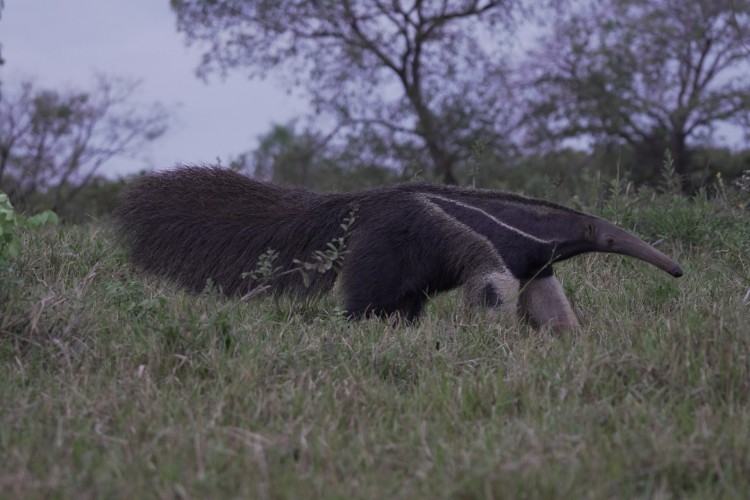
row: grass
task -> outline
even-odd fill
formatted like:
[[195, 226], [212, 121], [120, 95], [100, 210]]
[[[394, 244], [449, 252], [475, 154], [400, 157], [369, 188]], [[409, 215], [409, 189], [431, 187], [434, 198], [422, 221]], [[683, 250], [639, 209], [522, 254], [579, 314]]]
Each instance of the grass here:
[[25, 250], [0, 277], [0, 495], [19, 498], [144, 497], [195, 498], [213, 497], [451, 498], [498, 497], [652, 497], [743, 498], [750, 492], [750, 306], [742, 302], [750, 283], [750, 214], [722, 198], [705, 196], [693, 201], [642, 192], [605, 205], [603, 213], [652, 241], [663, 238], [660, 248], [683, 264], [686, 274], [679, 281], [641, 262], [616, 256], [592, 255], [561, 265], [558, 273], [583, 325], [582, 331], [564, 337], [534, 330], [509, 318], [492, 319], [464, 309], [460, 293], [445, 294], [430, 303], [420, 324], [393, 328], [378, 320], [351, 323], [341, 320], [334, 295], [318, 302], [296, 303], [263, 298], [248, 303], [207, 292], [197, 297], [136, 273], [112, 244], [106, 224], [65, 227], [24, 234]]

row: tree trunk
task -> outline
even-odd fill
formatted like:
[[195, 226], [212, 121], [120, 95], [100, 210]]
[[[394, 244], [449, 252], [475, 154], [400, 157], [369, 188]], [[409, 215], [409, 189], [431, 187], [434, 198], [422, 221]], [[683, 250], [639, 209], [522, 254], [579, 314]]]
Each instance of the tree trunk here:
[[684, 133], [676, 131], [672, 133], [670, 148], [674, 164], [675, 173], [679, 176], [683, 191], [689, 194], [695, 189], [688, 169], [690, 165], [689, 159], [689, 152], [686, 143], [686, 137]]
[[436, 171], [442, 174], [442, 180], [444, 184], [454, 185], [458, 184], [457, 180], [452, 172], [453, 162], [437, 143], [432, 139], [425, 138], [429, 152], [435, 167]]
[[0, 187], [2, 186], [2, 182], [3, 178], [7, 165], [10, 154], [9, 147], [7, 151], [6, 148], [0, 149]]
[[454, 162], [450, 156], [441, 145], [444, 142], [435, 126], [432, 113], [421, 103], [421, 99], [411, 99], [418, 113], [419, 119], [419, 126], [418, 133], [424, 140], [436, 171], [442, 175], [443, 183], [453, 185], [457, 184], [457, 180], [452, 172]]

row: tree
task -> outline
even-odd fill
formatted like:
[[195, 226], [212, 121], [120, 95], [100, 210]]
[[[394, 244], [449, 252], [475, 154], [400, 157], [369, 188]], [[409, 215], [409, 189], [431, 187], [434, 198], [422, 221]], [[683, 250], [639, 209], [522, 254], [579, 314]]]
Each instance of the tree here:
[[[2, 17], [2, 12], [4, 8], [4, 0], [0, 0], [0, 20]], [[0, 65], [4, 64], [4, 60], [2, 57], [2, 44], [0, 44]]]
[[750, 127], [750, 81], [747, 77], [750, 50], [743, 39], [750, 31], [750, 0], [608, 0], [604, 2], [593, 2], [559, 17], [550, 33], [542, 39], [538, 50], [533, 53], [529, 63], [530, 85], [535, 91], [531, 115], [536, 120], [538, 139], [588, 136], [600, 139], [623, 142], [633, 148], [639, 161], [656, 165], [661, 163], [666, 147], [671, 150], [677, 173], [685, 177], [689, 172], [691, 145], [710, 142], [718, 125], [724, 123]]
[[287, 125], [273, 125], [271, 131], [261, 137], [257, 148], [252, 154], [253, 175], [258, 178], [270, 181], [300, 185], [310, 185], [313, 172], [316, 166], [320, 167], [322, 162], [321, 153], [327, 143], [308, 130], [298, 134], [293, 123]]
[[[170, 0], [181, 30], [190, 42], [204, 46], [205, 51], [199, 73], [204, 76], [212, 72], [246, 67], [251, 76], [262, 76], [272, 69], [286, 69], [292, 86], [305, 86], [317, 111], [332, 114], [346, 143], [356, 136], [376, 136], [394, 151], [420, 149], [446, 183], [455, 183], [454, 166], [468, 154], [469, 145], [477, 139], [500, 147], [507, 140], [508, 94], [503, 82], [497, 37], [509, 24], [518, 0], [392, 0], [291, 0], [283, 2], [263, 0]], [[395, 154], [390, 159], [395, 163], [404, 161]]]
[[[2, 66], [5, 62], [2, 55], [2, 44], [0, 44], [0, 66]], [[2, 17], [2, 12], [4, 8], [4, 0], [0, 0], [0, 20]], [[0, 100], [1, 102], [3, 98], [2, 95], [2, 81], [0, 81]]]
[[[5, 2], [2, 0], [0, 0], [0, 19], [2, 19], [3, 15], [3, 10], [5, 7]], [[0, 66], [4, 64], [5, 64], [5, 60], [3, 59], [3, 55], [2, 50], [3, 46], [0, 42]]]
[[137, 84], [126, 80], [99, 76], [91, 91], [62, 91], [36, 88], [31, 82], [23, 82], [0, 102], [0, 187], [21, 203], [35, 193], [46, 193], [54, 207], [70, 201], [92, 179], [103, 164], [114, 157], [136, 154], [145, 144], [160, 137], [166, 130], [167, 112], [159, 103], [145, 108], [130, 102]]
[[324, 135], [309, 128], [298, 131], [296, 120], [284, 125], [273, 125], [269, 131], [259, 137], [259, 144], [254, 151], [240, 155], [228, 165], [235, 170], [243, 170], [257, 178], [278, 183], [300, 185], [323, 191], [335, 191], [359, 189], [393, 182], [397, 178], [393, 170], [368, 161], [368, 155], [357, 148], [355, 144], [334, 145], [331, 140], [335, 133]]

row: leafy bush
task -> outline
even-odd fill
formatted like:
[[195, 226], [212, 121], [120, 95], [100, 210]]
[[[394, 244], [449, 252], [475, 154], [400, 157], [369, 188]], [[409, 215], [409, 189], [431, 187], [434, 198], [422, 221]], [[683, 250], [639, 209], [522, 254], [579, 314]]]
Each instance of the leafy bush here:
[[29, 217], [25, 217], [16, 213], [7, 195], [0, 190], [0, 266], [6, 266], [9, 260], [21, 251], [22, 243], [20, 235], [23, 230], [34, 230], [49, 224], [54, 225], [58, 223], [57, 215], [53, 212], [48, 210]]
[[11, 260], [19, 254], [23, 245], [21, 236], [24, 231], [37, 229], [48, 224], [57, 224], [57, 217], [54, 212], [46, 211], [30, 217], [26, 217], [16, 213], [8, 197], [4, 192], [0, 191], [0, 304], [3, 304], [12, 293], [12, 285], [18, 284], [20, 280], [12, 271]]

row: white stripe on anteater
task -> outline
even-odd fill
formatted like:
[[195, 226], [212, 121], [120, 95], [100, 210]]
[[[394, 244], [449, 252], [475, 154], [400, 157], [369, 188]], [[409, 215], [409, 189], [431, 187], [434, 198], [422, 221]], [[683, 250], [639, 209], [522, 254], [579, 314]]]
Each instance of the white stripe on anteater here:
[[549, 244], [554, 243], [550, 240], [545, 240], [537, 237], [508, 224], [500, 220], [496, 217], [482, 209], [456, 200], [437, 195], [430, 194], [426, 196], [426, 198], [437, 199], [468, 209], [478, 212], [502, 227], [514, 232], [521, 236], [536, 242], [544, 244]]
[[486, 286], [491, 285], [500, 300], [499, 309], [506, 313], [514, 313], [517, 308], [517, 303], [520, 281], [512, 275], [494, 246], [486, 236], [476, 231], [447, 212], [441, 207], [429, 199], [433, 196], [417, 196], [432, 213], [444, 219], [449, 223], [474, 236], [486, 245], [487, 256], [491, 258], [482, 267], [469, 270], [469, 274], [465, 276], [465, 299], [468, 306], [475, 307], [480, 307], [488, 304], [483, 303], [486, 298]]
[[494, 262], [488, 262], [487, 272], [494, 270], [507, 270], [505, 263], [493, 244], [485, 235], [476, 231], [466, 224], [447, 212], [441, 207], [435, 203], [429, 200], [430, 196], [418, 195], [417, 199], [423, 203], [429, 211], [435, 214], [461, 230], [473, 234], [479, 240], [485, 244], [487, 253]]

